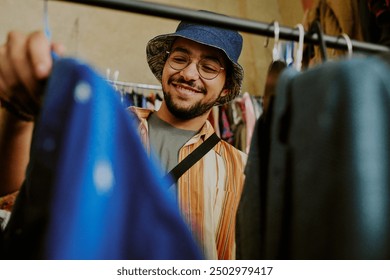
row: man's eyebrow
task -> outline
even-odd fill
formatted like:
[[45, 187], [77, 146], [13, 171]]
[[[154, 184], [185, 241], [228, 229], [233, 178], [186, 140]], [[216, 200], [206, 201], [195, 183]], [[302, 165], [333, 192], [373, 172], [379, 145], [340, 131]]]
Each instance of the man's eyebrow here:
[[217, 56], [211, 55], [207, 55], [209, 56], [205, 56], [202, 58], [213, 60], [217, 62], [221, 65], [223, 65], [223, 59]]
[[[223, 59], [217, 55], [206, 55], [201, 57], [204, 59], [208, 59], [213, 60], [217, 62], [222, 65], [223, 65]], [[172, 52], [174, 52], [176, 51], [185, 53], [189, 55], [191, 54], [189, 50], [185, 48], [181, 47], [174, 47], [176, 48], [172, 49]]]
[[174, 47], [176, 48], [172, 49], [172, 52], [178, 51], [181, 52], [188, 54], [190, 54], [190, 53], [187, 49], [180, 47]]

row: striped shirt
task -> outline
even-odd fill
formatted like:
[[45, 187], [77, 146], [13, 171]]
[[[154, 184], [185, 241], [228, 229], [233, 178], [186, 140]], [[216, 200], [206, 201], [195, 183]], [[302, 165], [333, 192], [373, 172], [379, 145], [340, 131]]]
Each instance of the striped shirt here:
[[[177, 185], [178, 202], [183, 216], [203, 251], [204, 255], [207, 259], [235, 259], [235, 232], [236, 214], [244, 183], [244, 169], [247, 159], [247, 155], [222, 139], [216, 146], [179, 178]], [[179, 151], [179, 162], [203, 143], [202, 142], [214, 133], [214, 129], [209, 121], [206, 121], [200, 132], [190, 139]], [[141, 138], [147, 151], [150, 152], [150, 148], [148, 136], [148, 127], [147, 118], [152, 112], [152, 110], [142, 108], [130, 107], [130, 110], [135, 113], [140, 122], [138, 127]]]

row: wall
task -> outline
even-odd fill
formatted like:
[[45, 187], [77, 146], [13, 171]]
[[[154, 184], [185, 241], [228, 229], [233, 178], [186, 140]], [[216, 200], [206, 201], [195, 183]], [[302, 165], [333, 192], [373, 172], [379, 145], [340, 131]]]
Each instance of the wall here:
[[[149, 39], [159, 34], [172, 32], [176, 27], [178, 21], [138, 14], [57, 1], [49, 1], [49, 22], [53, 40], [64, 44], [67, 49], [66, 54], [79, 57], [91, 63], [104, 74], [107, 68], [119, 71], [119, 80], [151, 84], [158, 84], [147, 65], [145, 57], [145, 46]], [[280, 24], [292, 27], [302, 20], [302, 14], [301, 1], [297, 0], [201, 0], [151, 0], [150, 2], [165, 4], [194, 9], [203, 9], [226, 14], [231, 16], [265, 22], [279, 21]], [[240, 61], [245, 70], [243, 90], [255, 95], [262, 95], [264, 83], [268, 66], [271, 61], [272, 37], [268, 48], [264, 48], [265, 37], [252, 34], [242, 33], [244, 40], [243, 52]], [[0, 0], [0, 42], [5, 42], [7, 31], [12, 30], [19, 30], [27, 32], [43, 28], [43, 0]]]

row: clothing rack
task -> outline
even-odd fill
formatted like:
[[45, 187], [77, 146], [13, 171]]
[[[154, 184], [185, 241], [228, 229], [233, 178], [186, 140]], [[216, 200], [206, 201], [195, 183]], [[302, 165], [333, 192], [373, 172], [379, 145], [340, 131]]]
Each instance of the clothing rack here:
[[[143, 1], [129, 0], [86, 0], [82, 1], [78, 0], [52, 0], [50, 1], [68, 2], [94, 6], [123, 11], [131, 12], [160, 17], [178, 20], [187, 20], [192, 22], [217, 26], [249, 33], [270, 37], [274, 37], [274, 24], [268, 23], [234, 17], [230, 17], [227, 22], [226, 16], [215, 14], [203, 13], [205, 12], [190, 9]], [[374, 44], [355, 40], [351, 40], [353, 51], [368, 53], [389, 52], [390, 48], [382, 45]], [[323, 40], [327, 47], [337, 49], [348, 50], [348, 42], [339, 37], [322, 34]], [[299, 29], [289, 27], [279, 26], [279, 38], [284, 40], [299, 41]], [[303, 42], [317, 45], [322, 44], [318, 34], [311, 34], [306, 31]]]
[[153, 85], [147, 84], [137, 83], [127, 82], [117, 81], [107, 80], [109, 83], [115, 86], [119, 86], [133, 88], [145, 89], [158, 90], [162, 90], [162, 87], [157, 85]]

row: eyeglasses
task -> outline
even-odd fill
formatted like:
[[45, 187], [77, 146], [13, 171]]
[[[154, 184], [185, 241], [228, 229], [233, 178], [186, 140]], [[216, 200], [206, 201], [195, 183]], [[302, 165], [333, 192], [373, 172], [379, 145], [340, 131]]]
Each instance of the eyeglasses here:
[[[203, 79], [210, 80], [215, 79], [224, 68], [220, 66], [219, 62], [215, 60], [208, 58], [200, 59], [196, 65], [199, 74]], [[181, 52], [171, 52], [167, 51], [168, 57], [167, 61], [171, 68], [175, 70], [180, 71], [186, 68], [191, 62], [191, 58], [188, 54]]]

